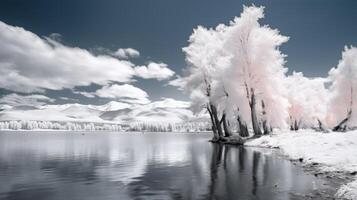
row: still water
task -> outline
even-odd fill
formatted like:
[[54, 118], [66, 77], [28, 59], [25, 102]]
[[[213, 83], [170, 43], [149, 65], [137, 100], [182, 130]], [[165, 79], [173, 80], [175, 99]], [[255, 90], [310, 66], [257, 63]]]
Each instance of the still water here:
[[307, 173], [299, 166], [295, 165], [281, 156], [276, 150], [247, 148], [217, 145], [207, 142], [211, 135], [207, 134], [177, 134], [165, 133], [146, 134], [138, 133], [50, 132], [0, 132], [0, 199], [33, 200], [51, 200], [94, 199], [99, 200], [114, 199], [118, 200], [135, 199], [260, 199], [305, 199], [309, 197], [321, 199], [321, 195], [331, 195], [334, 191], [333, 187], [326, 181]]

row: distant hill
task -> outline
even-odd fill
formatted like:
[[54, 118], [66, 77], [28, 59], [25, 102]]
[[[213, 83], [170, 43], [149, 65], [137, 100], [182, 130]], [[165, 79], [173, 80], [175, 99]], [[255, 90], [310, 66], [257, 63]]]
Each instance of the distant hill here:
[[0, 104], [0, 121], [22, 120], [23, 121], [45, 121], [68, 122], [82, 122], [126, 124], [137, 123], [150, 123], [154, 124], [171, 123], [180, 123], [200, 121], [200, 122], [208, 120], [206, 115], [195, 116], [189, 108], [189, 105], [183, 104], [179, 104], [170, 99], [143, 105], [131, 105], [126, 103], [113, 101], [103, 105], [64, 104], [62, 105], [44, 105], [40, 106], [26, 105], [17, 105], [15, 106]]

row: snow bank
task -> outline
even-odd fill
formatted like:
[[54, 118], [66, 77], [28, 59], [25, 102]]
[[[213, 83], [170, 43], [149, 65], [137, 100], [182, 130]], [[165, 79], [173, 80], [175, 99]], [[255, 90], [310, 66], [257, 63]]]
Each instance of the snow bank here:
[[[274, 148], [280, 148], [284, 154], [288, 156], [292, 159], [303, 159], [304, 163], [311, 164], [318, 163], [319, 169], [324, 172], [336, 172], [341, 171], [351, 173], [357, 173], [357, 131], [353, 131], [344, 133], [337, 132], [327, 133], [319, 133], [312, 130], [301, 130], [297, 132], [278, 132], [268, 136], [264, 136], [247, 142], [245, 145], [250, 146], [254, 146]], [[338, 191], [336, 195], [340, 197], [351, 199], [357, 199], [357, 179], [354, 181], [341, 187]]]
[[336, 197], [350, 199], [357, 199], [357, 180], [354, 181], [342, 186], [338, 191], [336, 194]]

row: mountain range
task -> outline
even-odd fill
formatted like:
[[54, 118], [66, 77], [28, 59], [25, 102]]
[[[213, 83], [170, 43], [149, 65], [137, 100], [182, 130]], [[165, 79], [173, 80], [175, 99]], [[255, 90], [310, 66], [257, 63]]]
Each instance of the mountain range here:
[[106, 123], [127, 124], [140, 122], [145, 123], [181, 123], [191, 121], [197, 121], [206, 120], [206, 117], [202, 115], [194, 115], [190, 109], [189, 110], [190, 105], [188, 102], [165, 98], [160, 101], [156, 101], [148, 104], [131, 104], [115, 101], [110, 101], [109, 103], [102, 105], [87, 105], [75, 103], [74, 104], [52, 105], [16, 105], [0, 104], [0, 121], [24, 120], [49, 121], [76, 122], [89, 122]]

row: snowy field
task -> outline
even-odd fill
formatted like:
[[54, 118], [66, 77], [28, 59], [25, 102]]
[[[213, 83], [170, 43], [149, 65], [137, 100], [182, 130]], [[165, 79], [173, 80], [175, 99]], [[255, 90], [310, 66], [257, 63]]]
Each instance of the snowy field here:
[[303, 163], [318, 166], [318, 170], [322, 172], [344, 172], [354, 178], [354, 181], [344, 185], [340, 188], [336, 194], [336, 197], [351, 199], [357, 199], [357, 175], [356, 177], [357, 169], [357, 131], [345, 132], [319, 133], [312, 130], [301, 130], [297, 132], [277, 132], [271, 135], [265, 136], [249, 141], [244, 145], [273, 148], [277, 148], [281, 149], [283, 153], [292, 159], [303, 159]]

